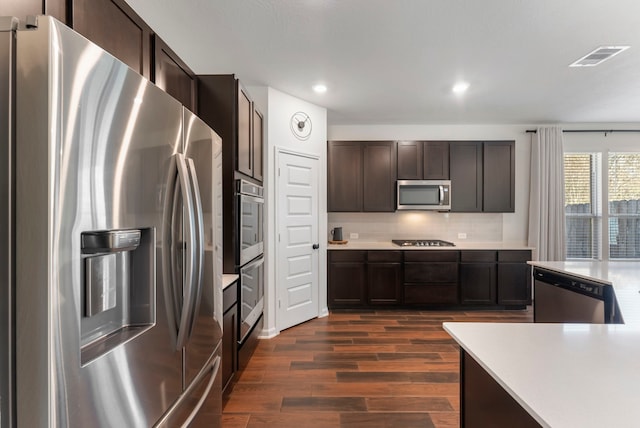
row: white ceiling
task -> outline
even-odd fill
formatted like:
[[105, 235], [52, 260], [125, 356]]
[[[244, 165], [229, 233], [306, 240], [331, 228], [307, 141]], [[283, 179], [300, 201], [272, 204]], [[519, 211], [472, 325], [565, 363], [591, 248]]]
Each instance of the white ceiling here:
[[[358, 0], [126, 0], [197, 74], [235, 73], [246, 85], [268, 86], [327, 108], [329, 124], [527, 124], [583, 122], [640, 122], [640, 0]], [[630, 49], [596, 67], [568, 68], [569, 64], [602, 45], [631, 45]], [[471, 85], [464, 97], [455, 96], [450, 89], [457, 80], [467, 80]], [[310, 89], [318, 82], [326, 83], [328, 92], [318, 96]]]

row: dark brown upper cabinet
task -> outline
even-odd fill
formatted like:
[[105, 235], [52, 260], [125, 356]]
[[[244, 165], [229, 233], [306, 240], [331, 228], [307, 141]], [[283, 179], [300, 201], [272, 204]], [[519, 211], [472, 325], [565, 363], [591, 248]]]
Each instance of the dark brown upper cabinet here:
[[400, 180], [419, 180], [423, 179], [423, 172], [424, 166], [422, 161], [423, 157], [423, 142], [419, 141], [398, 141], [397, 146], [397, 178]]
[[390, 141], [383, 141], [379, 142], [367, 142], [363, 144], [363, 211], [368, 212], [394, 212], [396, 207], [395, 192], [396, 170], [396, 148], [394, 142]]
[[151, 79], [152, 37], [152, 31], [124, 0], [71, 0], [72, 7], [71, 16], [71, 24], [72, 28], [122, 61], [146, 78]]
[[18, 18], [22, 21], [26, 20], [26, 17], [30, 15], [41, 15], [43, 14], [52, 16], [62, 22], [67, 23], [67, 0], [2, 0], [0, 3], [0, 16], [14, 16]]
[[179, 101], [192, 112], [197, 113], [197, 77], [189, 68], [169, 47], [165, 42], [156, 35], [154, 35], [154, 65], [152, 81], [159, 87]]
[[402, 180], [406, 179], [411, 180], [433, 179], [440, 180], [449, 179], [449, 142], [445, 141], [399, 141], [397, 144], [397, 179]]
[[246, 90], [245, 91], [239, 83], [238, 92], [238, 128], [237, 126], [238, 137], [237, 144], [238, 148], [236, 169], [240, 172], [248, 176], [252, 176], [253, 172], [251, 139], [252, 135], [251, 131], [252, 109], [252, 102]]
[[259, 182], [263, 180], [264, 127], [262, 114], [257, 110], [248, 92], [234, 75], [200, 75], [198, 79], [198, 113], [222, 138], [228, 154], [225, 163], [232, 160], [234, 165], [233, 169], [243, 175]]
[[223, 172], [223, 204], [224, 208], [223, 219], [224, 273], [235, 273], [235, 254], [239, 253], [240, 244], [234, 232], [238, 228], [237, 219], [239, 215], [234, 197], [235, 180], [239, 178], [260, 183], [263, 177], [262, 157], [263, 153], [263, 130], [262, 115], [256, 110], [248, 93], [234, 75], [198, 75], [198, 115], [222, 138]]
[[456, 212], [482, 212], [483, 148], [483, 142], [469, 141], [467, 142], [455, 142], [450, 144], [450, 168], [451, 190], [451, 211]]
[[440, 179], [445, 180], [450, 178], [450, 163], [449, 142], [443, 141], [424, 141], [424, 151], [423, 162], [424, 164], [423, 179]]
[[329, 141], [328, 146], [328, 212], [395, 212], [396, 151], [395, 142], [391, 141]]
[[328, 173], [328, 212], [357, 212], [362, 211], [363, 191], [362, 160], [362, 147], [360, 142], [344, 141], [330, 141], [328, 144], [328, 159], [327, 163]]
[[253, 115], [252, 138], [253, 142], [252, 147], [252, 153], [253, 165], [252, 172], [253, 176], [256, 180], [263, 181], [263, 174], [264, 176], [263, 165], [264, 139], [264, 122], [262, 114], [254, 106], [253, 111]]
[[450, 142], [450, 161], [452, 212], [515, 212], [515, 141], [466, 141], [464, 142]]
[[483, 212], [515, 212], [515, 145], [514, 141], [497, 141], [495, 142], [485, 142], [483, 146], [484, 153], [483, 182], [484, 191], [483, 194]]

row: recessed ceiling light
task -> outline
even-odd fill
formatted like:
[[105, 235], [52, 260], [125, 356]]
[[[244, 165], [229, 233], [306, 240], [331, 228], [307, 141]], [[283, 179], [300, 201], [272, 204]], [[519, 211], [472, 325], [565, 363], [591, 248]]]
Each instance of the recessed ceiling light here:
[[465, 92], [469, 88], [470, 84], [467, 82], [458, 82], [453, 86], [452, 91], [457, 94], [461, 94]]
[[586, 67], [595, 66], [600, 64], [606, 60], [611, 58], [616, 55], [629, 48], [629, 46], [603, 46], [598, 48], [577, 60], [573, 63], [568, 66], [571, 67]]
[[313, 90], [317, 93], [322, 94], [320, 93], [324, 93], [328, 90], [327, 89], [326, 85], [322, 84], [318, 84], [313, 86]]

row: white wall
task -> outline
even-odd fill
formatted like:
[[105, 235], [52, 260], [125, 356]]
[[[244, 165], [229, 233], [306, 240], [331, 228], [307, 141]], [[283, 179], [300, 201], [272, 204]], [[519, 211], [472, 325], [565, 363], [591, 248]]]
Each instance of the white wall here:
[[[319, 237], [327, 236], [326, 179], [326, 157], [327, 123], [326, 109], [309, 103], [269, 87], [248, 87], [247, 89], [265, 118], [265, 133], [266, 137], [264, 154], [265, 166], [264, 185], [265, 189], [267, 234], [265, 241], [266, 263], [264, 327], [262, 337], [270, 337], [279, 333], [276, 326], [276, 250], [276, 240], [275, 233], [278, 228], [278, 220], [275, 215], [276, 172], [275, 163], [276, 150], [281, 149], [317, 156], [320, 162], [319, 181]], [[319, 282], [319, 312], [321, 316], [328, 315], [326, 287], [326, 240], [320, 239]], [[310, 116], [312, 123], [312, 132], [308, 140], [300, 141], [291, 133], [290, 122], [292, 115], [301, 110]]]
[[[415, 213], [408, 223], [406, 213], [395, 213], [381, 214], [373, 213], [353, 214], [329, 213], [328, 218], [330, 227], [346, 223], [350, 227], [360, 223], [360, 228], [366, 232], [358, 239], [387, 240], [394, 237], [409, 238], [412, 233], [425, 232], [415, 238], [437, 238], [457, 241], [457, 232], [466, 232], [468, 241], [499, 241], [526, 244], [527, 239], [528, 221], [530, 154], [531, 134], [527, 134], [526, 129], [536, 129], [530, 125], [396, 125], [340, 126], [329, 126], [328, 133], [328, 140], [515, 140], [516, 154], [516, 197], [514, 213], [493, 214], [487, 213], [470, 214], [454, 213]], [[440, 236], [425, 236], [436, 232]], [[345, 230], [348, 240], [350, 230]], [[370, 233], [376, 229], [379, 233]], [[389, 236], [395, 232], [397, 236]]]

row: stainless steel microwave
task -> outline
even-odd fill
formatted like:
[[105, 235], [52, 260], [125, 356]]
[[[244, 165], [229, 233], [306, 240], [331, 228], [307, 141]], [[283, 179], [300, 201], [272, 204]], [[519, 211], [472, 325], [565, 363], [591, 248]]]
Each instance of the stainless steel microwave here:
[[397, 210], [428, 210], [449, 211], [451, 208], [451, 180], [397, 180]]

